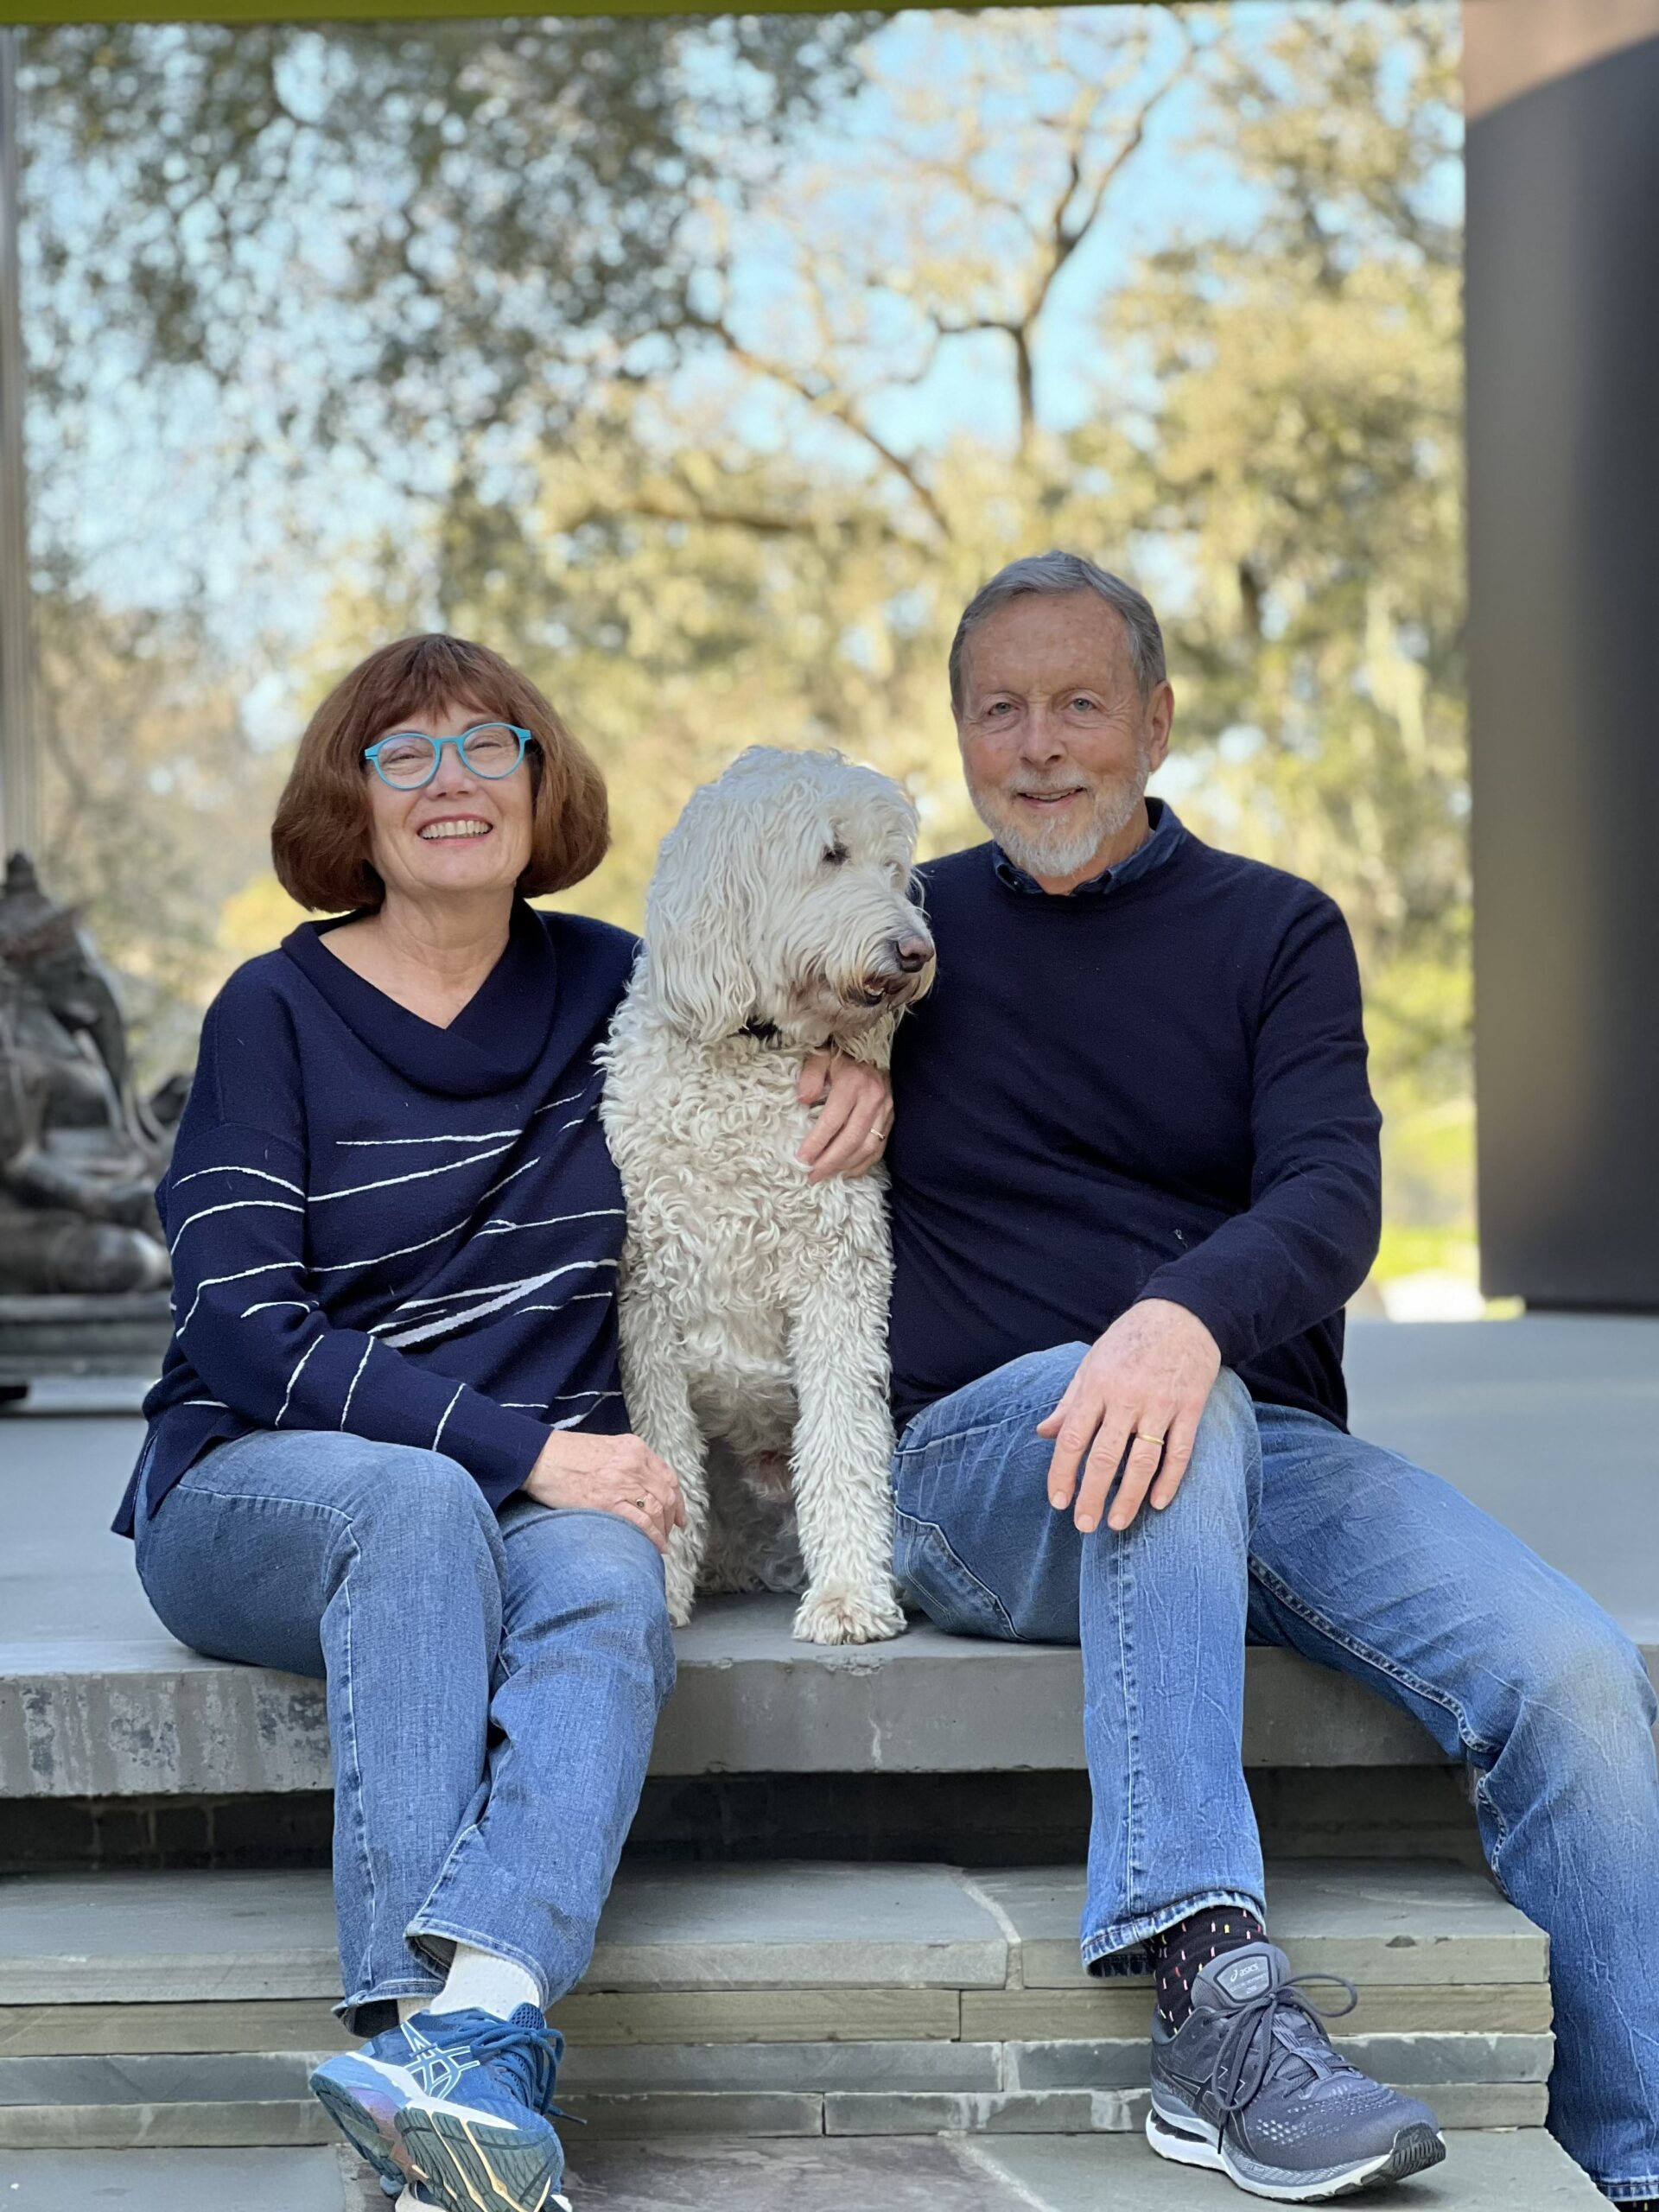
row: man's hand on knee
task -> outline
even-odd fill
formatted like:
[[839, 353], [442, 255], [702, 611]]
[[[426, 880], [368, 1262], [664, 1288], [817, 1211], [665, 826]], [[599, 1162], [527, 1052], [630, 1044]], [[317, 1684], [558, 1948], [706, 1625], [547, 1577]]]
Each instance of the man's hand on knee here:
[[1073, 1506], [1077, 1528], [1087, 1535], [1099, 1525], [1114, 1478], [1123, 1470], [1107, 1522], [1116, 1531], [1129, 1528], [1149, 1491], [1152, 1507], [1161, 1511], [1173, 1500], [1187, 1468], [1205, 1406], [1220, 1370], [1220, 1351], [1208, 1329], [1188, 1309], [1169, 1301], [1147, 1299], [1129, 1308], [1090, 1348], [1055, 1409], [1038, 1427], [1038, 1435], [1056, 1439], [1047, 1476], [1049, 1503], [1058, 1511]]

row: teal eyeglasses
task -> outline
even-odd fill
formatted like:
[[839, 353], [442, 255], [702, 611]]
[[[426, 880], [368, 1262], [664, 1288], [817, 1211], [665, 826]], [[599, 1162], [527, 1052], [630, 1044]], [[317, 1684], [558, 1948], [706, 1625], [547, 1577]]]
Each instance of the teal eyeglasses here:
[[397, 732], [364, 749], [363, 755], [383, 782], [396, 790], [410, 791], [424, 787], [437, 775], [444, 747], [454, 746], [465, 767], [482, 779], [498, 780], [514, 773], [534, 740], [531, 731], [517, 725], [491, 721], [474, 727], [458, 735], [435, 738], [421, 732]]

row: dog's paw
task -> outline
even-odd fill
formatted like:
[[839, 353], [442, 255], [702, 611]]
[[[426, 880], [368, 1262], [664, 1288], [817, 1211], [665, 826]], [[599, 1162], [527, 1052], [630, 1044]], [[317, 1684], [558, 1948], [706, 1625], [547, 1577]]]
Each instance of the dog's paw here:
[[795, 1639], [824, 1644], [859, 1643], [890, 1638], [903, 1632], [906, 1621], [890, 1586], [868, 1586], [832, 1582], [808, 1590], [794, 1618], [793, 1632]]

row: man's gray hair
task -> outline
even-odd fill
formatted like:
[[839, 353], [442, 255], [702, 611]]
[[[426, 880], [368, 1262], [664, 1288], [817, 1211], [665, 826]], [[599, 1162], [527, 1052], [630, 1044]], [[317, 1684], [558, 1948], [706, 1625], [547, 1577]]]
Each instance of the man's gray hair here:
[[978, 590], [963, 613], [949, 655], [949, 673], [952, 706], [960, 712], [963, 702], [963, 668], [966, 638], [973, 628], [1001, 607], [1022, 595], [1061, 596], [1092, 590], [1118, 613], [1125, 625], [1131, 663], [1142, 699], [1166, 679], [1166, 657], [1161, 627], [1149, 600], [1131, 584], [1082, 556], [1058, 550], [1010, 562]]

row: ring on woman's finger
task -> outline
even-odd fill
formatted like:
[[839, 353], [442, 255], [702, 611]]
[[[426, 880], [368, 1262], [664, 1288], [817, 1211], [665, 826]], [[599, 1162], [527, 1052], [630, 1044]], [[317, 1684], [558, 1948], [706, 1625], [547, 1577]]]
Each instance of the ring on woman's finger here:
[[1160, 1452], [1165, 1448], [1166, 1438], [1149, 1435], [1141, 1432], [1135, 1432], [1131, 1441], [1149, 1446]]
[[642, 1496], [633, 1499], [633, 1504], [636, 1510], [643, 1513], [647, 1510], [647, 1499]]

